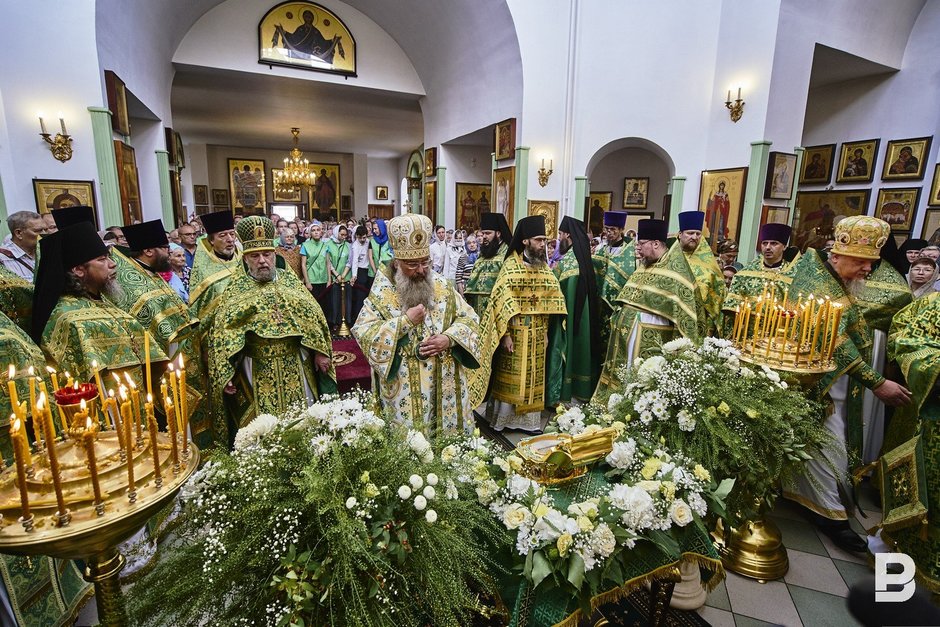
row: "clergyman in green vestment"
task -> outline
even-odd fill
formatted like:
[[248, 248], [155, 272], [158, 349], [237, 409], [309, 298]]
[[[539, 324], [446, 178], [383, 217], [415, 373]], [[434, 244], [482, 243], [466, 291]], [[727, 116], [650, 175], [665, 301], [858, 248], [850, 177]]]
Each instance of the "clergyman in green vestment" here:
[[599, 247], [592, 259], [599, 291], [601, 309], [599, 313], [600, 333], [600, 341], [604, 347], [608, 344], [610, 336], [610, 324], [620, 308], [617, 298], [625, 284], [636, 269], [636, 242], [624, 236], [627, 213], [619, 211], [606, 211], [603, 217], [603, 226], [606, 237], [606, 243]]
[[481, 319], [486, 309], [490, 293], [505, 259], [508, 247], [512, 239], [512, 234], [504, 215], [499, 213], [491, 212], [483, 212], [480, 218], [480, 231], [481, 242], [479, 254], [464, 290], [464, 297]]
[[699, 339], [699, 320], [702, 314], [702, 307], [693, 273], [678, 242], [667, 248], [667, 224], [662, 220], [649, 219], [638, 221], [636, 248], [642, 267], [633, 273], [616, 300], [622, 305], [612, 320], [612, 329], [603, 368], [593, 400], [606, 405], [611, 393], [622, 392], [618, 369], [632, 365], [637, 358], [659, 354], [664, 343], [681, 336], [695, 341]]
[[706, 239], [701, 236], [705, 213], [698, 210], [678, 213], [679, 226], [678, 241], [694, 275], [699, 298], [702, 302], [705, 314], [699, 321], [699, 332], [701, 336], [714, 335], [721, 325], [721, 309], [727, 292], [722, 271]]
[[234, 224], [234, 217], [230, 209], [199, 216], [207, 233], [206, 238], [198, 241], [190, 278], [189, 305], [192, 316], [200, 321], [200, 334], [204, 337], [208, 331], [212, 317], [219, 302], [219, 298], [233, 276], [241, 270], [241, 255], [236, 246], [237, 237]]
[[236, 431], [260, 414], [280, 415], [298, 403], [308, 405], [324, 394], [336, 392], [330, 334], [324, 314], [316, 301], [292, 271], [277, 271], [273, 242], [275, 229], [270, 219], [260, 216], [251, 216], [240, 221], [237, 230], [243, 245], [244, 270], [239, 271], [229, 282], [214, 313], [208, 337], [210, 395], [217, 441], [233, 444]]
[[564, 322], [565, 344], [564, 361], [560, 400], [567, 401], [574, 399], [584, 402], [589, 401], [595, 390], [599, 376], [604, 347], [600, 338], [600, 305], [594, 268], [591, 257], [590, 242], [583, 222], [570, 216], [565, 216], [558, 230], [560, 248], [563, 255], [554, 271], [566, 300], [567, 316]]
[[869, 388], [887, 405], [904, 405], [910, 402], [910, 391], [897, 383], [886, 379], [870, 366], [872, 335], [855, 297], [871, 272], [873, 262], [879, 258], [879, 250], [890, 236], [890, 227], [886, 222], [868, 216], [851, 216], [842, 220], [835, 228], [835, 243], [827, 261], [823, 261], [815, 249], [807, 249], [792, 271], [792, 282], [789, 288], [788, 301], [797, 302], [799, 295], [812, 293], [817, 298], [826, 298], [841, 306], [842, 316], [835, 339], [833, 355], [836, 369], [824, 375], [807, 391], [807, 395], [819, 401], [830, 400], [832, 412], [825, 418], [824, 426], [834, 435], [835, 444], [816, 454], [804, 467], [805, 475], [784, 483], [783, 495], [806, 507], [819, 528], [844, 550], [858, 552], [867, 551], [866, 542], [849, 528], [845, 498], [849, 488], [845, 481], [848, 471], [861, 463], [863, 388]]
[[[940, 293], [933, 293], [915, 301], [897, 314], [890, 328], [887, 355], [899, 365], [914, 401], [893, 415], [886, 438], [885, 449], [905, 451], [905, 443], [912, 451], [899, 460], [887, 481], [882, 480], [882, 489], [892, 491], [887, 501], [894, 502], [903, 510], [912, 498], [925, 503], [927, 510], [917, 517], [903, 517], [896, 525], [886, 526], [881, 535], [886, 541], [897, 543], [896, 550], [912, 557], [919, 577], [933, 594], [940, 594], [940, 517], [936, 514], [940, 506], [940, 389], [937, 384], [940, 373]], [[924, 464], [911, 464], [913, 456], [919, 454], [913, 449], [920, 449]], [[919, 494], [924, 486], [927, 493]]]

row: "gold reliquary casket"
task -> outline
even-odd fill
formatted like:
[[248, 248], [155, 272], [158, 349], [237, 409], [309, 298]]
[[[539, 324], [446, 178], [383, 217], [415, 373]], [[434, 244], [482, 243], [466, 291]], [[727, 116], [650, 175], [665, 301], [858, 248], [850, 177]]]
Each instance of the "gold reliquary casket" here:
[[557, 484], [585, 475], [588, 465], [605, 457], [611, 452], [614, 440], [617, 436], [617, 430], [613, 428], [606, 428], [574, 436], [562, 433], [545, 434], [524, 440], [517, 445], [515, 452], [523, 461], [522, 474], [543, 484]]

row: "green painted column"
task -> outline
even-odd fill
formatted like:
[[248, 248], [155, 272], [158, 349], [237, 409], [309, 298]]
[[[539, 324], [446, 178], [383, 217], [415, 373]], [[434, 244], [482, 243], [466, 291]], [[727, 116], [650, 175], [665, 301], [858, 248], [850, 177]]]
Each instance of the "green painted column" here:
[[114, 149], [110, 110], [106, 108], [94, 107], [88, 107], [91, 117], [100, 192], [99, 201], [102, 208], [103, 226], [119, 225], [123, 224], [116, 160]]
[[755, 244], [758, 234], [770, 149], [772, 142], [765, 140], [751, 142], [751, 156], [746, 186], [741, 224], [737, 239], [739, 247], [739, 262], [746, 263], [756, 256]]
[[0, 238], [5, 238], [9, 231], [6, 219], [9, 214], [8, 213], [2, 181], [2, 177], [0, 177]]
[[585, 199], [589, 194], [589, 180], [584, 176], [575, 177], [574, 194], [571, 209], [571, 215], [580, 220], [585, 221], [588, 217], [584, 215], [585, 209]]
[[437, 211], [436, 224], [445, 225], [446, 209], [445, 205], [446, 195], [446, 166], [439, 166], [436, 171], [436, 178], [437, 182], [436, 189], [436, 203]]
[[528, 168], [530, 147], [517, 147], [515, 154], [516, 171], [515, 176], [514, 223], [517, 224], [520, 219], [527, 216], [527, 204], [528, 196], [527, 192], [528, 184]]
[[172, 199], [170, 171], [168, 155], [168, 151], [164, 150], [155, 150], [161, 202], [163, 224], [167, 230], [171, 230], [174, 226], [175, 222]]
[[682, 210], [686, 177], [674, 177], [670, 179], [668, 187], [671, 195], [670, 208], [670, 214], [668, 228], [669, 233], [674, 233], [678, 231], [678, 215]]
[[792, 226], [793, 225], [796, 202], [796, 198], [798, 191], [798, 184], [802, 167], [805, 157], [805, 149], [802, 147], [795, 147], [794, 151], [797, 157], [794, 173], [794, 177], [791, 196], [787, 204], [789, 208], [788, 219], [788, 224]]

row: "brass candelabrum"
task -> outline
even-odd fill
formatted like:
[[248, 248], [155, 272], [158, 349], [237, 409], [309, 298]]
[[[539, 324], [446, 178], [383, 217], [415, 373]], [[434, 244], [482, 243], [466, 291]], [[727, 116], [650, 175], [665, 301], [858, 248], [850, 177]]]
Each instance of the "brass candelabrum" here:
[[346, 311], [346, 291], [347, 281], [340, 282], [341, 296], [341, 317], [342, 321], [337, 333], [338, 337], [347, 338], [351, 336], [350, 331], [346, 321], [347, 314]]
[[[181, 407], [178, 380], [173, 372], [173, 401], [163, 393], [169, 430], [159, 430], [150, 393], [143, 403], [129, 376], [130, 389], [120, 385], [117, 397], [112, 390], [102, 404], [100, 396], [101, 378], [96, 376], [98, 384], [71, 382], [59, 390], [54, 371], [52, 398], [47, 397], [45, 383], [30, 372], [30, 408], [17, 398], [12, 365], [9, 388], [13, 413], [10, 430], [15, 465], [0, 471], [0, 552], [26, 556], [41, 555], [85, 561], [84, 579], [94, 584], [100, 624], [119, 627], [128, 623], [118, 576], [126, 563], [117, 546], [130, 538], [171, 501], [198, 466], [200, 452], [188, 437], [188, 416]], [[29, 443], [26, 425], [31, 423], [35, 442]]]

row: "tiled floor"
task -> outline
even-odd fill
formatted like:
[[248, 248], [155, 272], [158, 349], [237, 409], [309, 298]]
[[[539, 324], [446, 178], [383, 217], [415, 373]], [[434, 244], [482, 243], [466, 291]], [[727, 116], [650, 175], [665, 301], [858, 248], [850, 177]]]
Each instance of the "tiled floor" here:
[[[756, 627], [768, 625], [823, 627], [859, 626], [848, 612], [845, 601], [849, 588], [872, 573], [866, 558], [840, 550], [801, 515], [799, 506], [779, 498], [771, 517], [781, 531], [791, 566], [783, 580], [762, 583], [728, 572], [725, 581], [709, 594], [705, 607], [699, 609], [698, 613], [715, 627]], [[880, 522], [880, 510], [868, 485], [862, 487], [860, 497], [862, 509], [850, 523], [856, 531], [861, 533]]]

